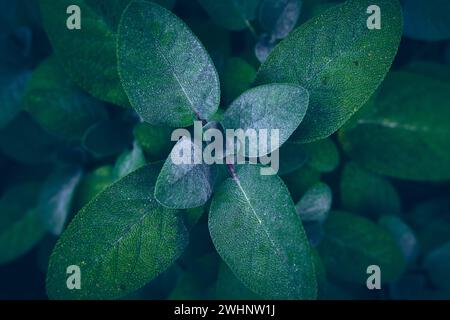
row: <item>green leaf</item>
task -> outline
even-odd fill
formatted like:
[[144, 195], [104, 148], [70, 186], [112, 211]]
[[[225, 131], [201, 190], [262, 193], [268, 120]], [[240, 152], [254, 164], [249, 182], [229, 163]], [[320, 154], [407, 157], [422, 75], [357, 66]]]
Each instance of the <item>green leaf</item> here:
[[[216, 167], [203, 162], [199, 163], [195, 163], [195, 152], [202, 152], [201, 147], [196, 151], [196, 147], [194, 142], [187, 138], [183, 137], [175, 146], [163, 167], [156, 183], [155, 194], [155, 198], [162, 204], [167, 207], [175, 209], [185, 209], [198, 207], [203, 205], [208, 201], [212, 194], [216, 177]], [[174, 162], [174, 158], [179, 156], [180, 152], [184, 152], [189, 150], [191, 153], [190, 157], [185, 158], [186, 162], [180, 163]]]
[[37, 196], [39, 189], [39, 184], [29, 182], [13, 187], [4, 193], [0, 201], [0, 264], [4, 264], [14, 260], [28, 252], [32, 248], [41, 240], [45, 233], [45, 230], [41, 224], [37, 212], [32, 209], [37, 204]]
[[387, 180], [382, 177], [373, 174], [364, 170], [354, 163], [349, 163], [345, 168], [343, 172], [340, 187], [342, 207], [350, 212], [359, 213], [371, 218], [377, 218], [382, 215], [391, 214], [399, 214], [401, 211], [401, 201], [398, 193], [392, 184]]
[[107, 114], [103, 104], [84, 93], [69, 80], [64, 72], [54, 58], [50, 58], [42, 63], [34, 72], [26, 90], [23, 103], [24, 109], [29, 112], [34, 119], [46, 130], [51, 134], [71, 140], [80, 140], [87, 129], [94, 124], [106, 118]]
[[35, 164], [48, 163], [53, 161], [61, 147], [58, 139], [44, 131], [28, 114], [22, 112], [11, 122], [4, 128], [0, 130], [0, 151], [9, 157], [20, 162], [27, 164]]
[[[51, 256], [47, 278], [47, 291], [50, 299], [107, 299], [120, 298], [145, 285], [170, 266], [183, 253], [188, 241], [187, 232], [177, 212], [161, 207], [152, 196], [159, 166], [150, 165], [136, 171], [107, 188], [78, 213], [59, 240]], [[67, 277], [66, 268], [71, 265], [79, 265], [82, 276], [82, 285], [80, 290], [68, 290], [66, 284]]]
[[450, 3], [445, 0], [430, 0], [426, 1], [416, 0], [403, 0], [404, 26], [404, 33], [406, 37], [418, 40], [431, 41], [436, 41], [448, 39], [450, 38], [450, 22], [448, 18], [448, 14], [450, 11]]
[[136, 125], [134, 129], [134, 136], [137, 142], [146, 154], [150, 156], [154, 160], [158, 160], [165, 159], [170, 152], [173, 144], [171, 141], [171, 136], [173, 129], [165, 127], [156, 127], [144, 122], [143, 122]]
[[276, 176], [266, 176], [260, 175], [260, 166], [245, 165], [239, 168], [234, 178], [227, 179], [216, 192], [211, 203], [209, 218], [209, 228], [213, 242], [218, 252], [233, 272], [247, 287], [264, 298], [271, 299], [315, 299], [317, 292], [317, 287], [310, 248], [300, 220], [296, 214], [294, 205], [287, 189], [280, 178]]
[[[396, 54], [400, 41], [402, 30], [401, 8], [397, 0], [350, 0], [342, 4], [331, 8], [321, 15], [312, 19], [294, 31], [274, 49], [269, 57], [260, 69], [257, 78], [257, 84], [272, 83], [291, 83], [301, 85], [309, 91], [311, 98], [310, 107], [303, 122], [295, 134], [295, 138], [303, 142], [309, 142], [327, 137], [339, 129], [371, 96], [385, 77]], [[377, 5], [381, 8], [383, 23], [381, 30], [368, 30], [367, 25], [367, 8], [371, 5]]]
[[302, 167], [308, 160], [308, 155], [305, 151], [303, 147], [297, 144], [291, 143], [288, 140], [280, 149], [280, 153], [279, 157], [280, 163], [280, 167], [278, 173], [279, 175], [283, 175], [291, 173]]
[[258, 8], [261, 0], [197, 0], [215, 23], [227, 29], [235, 31], [241, 30], [247, 28], [253, 29], [250, 22], [256, 18]]
[[340, 160], [339, 152], [335, 143], [331, 139], [327, 138], [327, 139], [320, 140], [315, 142], [301, 145], [305, 152], [308, 156], [308, 164], [313, 168], [320, 172], [327, 173], [334, 171], [338, 167]]
[[[129, 106], [128, 100], [120, 82], [117, 69], [116, 46], [117, 30], [121, 14], [131, 0], [62, 0], [58, 1], [48, 0], [40, 0], [43, 23], [56, 55], [66, 71], [75, 83], [95, 97], [108, 102], [122, 106]], [[76, 5], [80, 7], [81, 13], [81, 30], [69, 30], [66, 25], [69, 16], [66, 12], [69, 5]]]
[[332, 192], [330, 188], [326, 184], [322, 183], [317, 183], [308, 190], [299, 201], [296, 206], [296, 210], [300, 217], [303, 222], [321, 222], [325, 221], [329, 212], [331, 208], [332, 202]]
[[436, 79], [443, 81], [450, 82], [450, 67], [446, 65], [441, 64], [430, 61], [418, 60], [414, 60], [406, 66], [403, 70], [409, 72], [416, 73]]
[[108, 165], [100, 167], [85, 175], [83, 177], [76, 191], [73, 201], [73, 206], [74, 212], [77, 212], [96, 196], [115, 181], [114, 170], [115, 169], [111, 166]]
[[234, 57], [227, 60], [221, 79], [221, 83], [223, 99], [223, 104], [228, 105], [231, 103], [239, 96], [251, 87], [256, 75], [255, 69], [243, 59]]
[[94, 125], [87, 130], [82, 141], [84, 148], [98, 158], [112, 156], [123, 152], [132, 142], [132, 132], [127, 123], [119, 120], [104, 120]]
[[259, 21], [262, 28], [274, 35], [276, 39], [283, 39], [288, 36], [291, 31], [293, 30], [297, 23], [299, 18], [302, 4], [301, 0], [263, 0], [259, 10]]
[[414, 232], [402, 219], [397, 216], [389, 215], [384, 215], [379, 219], [378, 223], [385, 228], [390, 231], [396, 242], [398, 246], [401, 250], [405, 259], [408, 263], [412, 262], [417, 257], [418, 251], [418, 241], [416, 236]]
[[144, 1], [133, 1], [124, 12], [119, 27], [118, 47], [119, 71], [123, 86], [133, 107], [143, 120], [154, 125], [165, 125], [175, 127], [190, 126], [196, 118], [207, 120], [216, 112], [220, 101], [220, 86], [217, 72], [206, 50], [189, 28], [177, 17], [169, 11], [155, 4]]
[[72, 201], [76, 188], [80, 181], [83, 173], [79, 167], [68, 166], [55, 169], [43, 184], [40, 194], [37, 210], [46, 229], [52, 234], [57, 236], [61, 234], [65, 226], [66, 221], [69, 215]]
[[420, 244], [420, 248], [424, 253], [428, 253], [434, 249], [442, 245], [446, 242], [450, 240], [449, 233], [450, 235], [450, 199], [446, 198], [431, 199], [416, 206], [408, 215], [409, 220], [408, 220], [417, 232], [417, 236]]
[[[259, 139], [257, 144], [246, 144], [244, 140], [239, 142], [247, 147], [241, 151], [246, 156], [258, 157], [266, 155], [279, 148], [292, 134], [302, 121], [308, 107], [309, 99], [308, 92], [300, 86], [285, 84], [272, 84], [254, 88], [246, 92], [233, 102], [227, 110], [221, 123], [225, 129], [241, 129], [245, 132], [248, 130], [255, 130], [260, 135], [263, 129], [267, 130], [267, 140], [266, 142], [267, 150], [263, 150], [258, 146], [265, 141]], [[271, 130], [279, 130], [279, 145], [273, 145], [271, 140], [272, 134]]]
[[114, 169], [113, 174], [115, 179], [119, 179], [124, 177], [139, 168], [145, 165], [146, 161], [145, 156], [142, 150], [138, 144], [134, 143], [132, 150], [128, 151], [128, 150], [123, 153], [117, 160]]
[[450, 291], [450, 279], [448, 276], [448, 270], [450, 270], [450, 242], [449, 242], [431, 252], [424, 260], [424, 266], [433, 285], [438, 288], [445, 290]]
[[450, 84], [412, 73], [404, 72], [392, 72], [387, 78], [378, 95], [373, 106], [362, 109], [350, 126], [341, 132], [340, 139], [344, 149], [355, 161], [363, 167], [380, 174], [408, 180], [429, 181], [441, 181], [450, 179], [450, 128], [447, 123], [450, 118]]
[[19, 113], [21, 109], [21, 100], [27, 84], [29, 80], [30, 76], [30, 72], [26, 70], [20, 71], [3, 71], [0, 80], [0, 128], [3, 128], [11, 122]]
[[298, 201], [303, 194], [311, 187], [315, 184], [320, 181], [321, 174], [316, 170], [307, 165], [305, 165], [299, 169], [283, 177], [283, 179], [288, 187], [294, 201]]
[[327, 271], [332, 277], [349, 282], [365, 285], [368, 277], [366, 272], [369, 265], [378, 265], [382, 271], [381, 282], [385, 283], [394, 281], [401, 275], [405, 268], [405, 261], [401, 252], [393, 238], [387, 230], [375, 224], [364, 218], [344, 212], [332, 212], [325, 224], [325, 236], [318, 248]]

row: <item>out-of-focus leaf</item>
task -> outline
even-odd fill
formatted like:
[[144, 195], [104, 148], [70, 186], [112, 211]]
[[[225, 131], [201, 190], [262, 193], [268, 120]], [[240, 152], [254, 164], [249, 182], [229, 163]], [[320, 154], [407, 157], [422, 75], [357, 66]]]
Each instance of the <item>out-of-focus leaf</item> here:
[[296, 210], [298, 214], [303, 222], [321, 222], [325, 221], [329, 212], [331, 208], [332, 202], [332, 192], [330, 188], [326, 184], [322, 183], [318, 183], [313, 186], [305, 193], [296, 206]]
[[424, 253], [428, 253], [432, 250], [442, 245], [450, 240], [450, 200], [447, 198], [439, 198], [437, 199], [432, 199], [416, 206], [407, 216], [412, 225], [417, 231], [417, 235], [421, 249]]
[[155, 4], [145, 1], [133, 1], [124, 12], [119, 26], [118, 47], [119, 71], [122, 84], [130, 100], [132, 106], [143, 120], [154, 125], [165, 125], [175, 127], [189, 126], [197, 119], [208, 120], [216, 111], [219, 106], [220, 98], [220, 85], [217, 72], [207, 52], [197, 38], [183, 21], [169, 11]]
[[[197, 147], [193, 141], [184, 136], [175, 146], [171, 154], [166, 161], [157, 180], [155, 190], [155, 198], [162, 204], [167, 207], [175, 209], [185, 209], [198, 207], [203, 205], [208, 201], [212, 194], [216, 175], [216, 167], [202, 162], [196, 164], [196, 153], [202, 152], [201, 146]], [[183, 163], [177, 163], [172, 160], [177, 157], [181, 160], [184, 159]], [[184, 151], [190, 152], [190, 156], [184, 155]]]
[[320, 173], [316, 170], [307, 165], [305, 165], [299, 169], [282, 177], [288, 187], [294, 201], [297, 202], [304, 193], [311, 187], [316, 183], [320, 181], [320, 177], [321, 177]]
[[142, 150], [138, 144], [134, 143], [132, 150], [128, 150], [123, 153], [117, 160], [114, 169], [113, 174], [116, 179], [120, 179], [146, 164], [145, 156]]
[[48, 163], [54, 160], [57, 153], [61, 146], [60, 140], [44, 131], [27, 113], [21, 113], [4, 128], [0, 130], [0, 151], [13, 159], [26, 164], [35, 164]]
[[445, 65], [437, 63], [430, 61], [414, 60], [406, 66], [403, 70], [406, 71], [416, 73], [446, 82], [450, 82], [450, 66]]
[[217, 281], [216, 286], [216, 298], [220, 300], [261, 300], [262, 298], [255, 293], [250, 290], [238, 279], [236, 277], [230, 269], [225, 263], [221, 263], [219, 268], [219, 272]]
[[156, 160], [160, 160], [165, 158], [170, 153], [172, 146], [175, 142], [171, 142], [171, 134], [173, 130], [169, 128], [163, 127], [156, 127], [144, 122], [138, 124], [134, 129], [134, 135], [137, 142], [142, 148], [146, 154], [148, 154], [152, 159]]
[[308, 155], [305, 151], [303, 147], [297, 144], [293, 144], [288, 141], [280, 148], [280, 153], [279, 157], [280, 163], [280, 168], [278, 174], [283, 175], [291, 173], [302, 167], [308, 160]]
[[450, 22], [447, 14], [450, 12], [450, 2], [445, 0], [429, 0], [425, 1], [419, 0], [403, 0], [404, 30], [404, 36], [417, 40], [434, 41], [450, 39]]
[[[27, 27], [20, 27], [8, 33], [0, 34], [0, 64], [2, 65], [2, 69], [26, 69], [30, 67], [31, 60], [32, 36], [32, 30]], [[2, 27], [2, 31], [4, 30]]]
[[80, 181], [83, 173], [79, 167], [62, 167], [56, 169], [47, 179], [44, 183], [41, 190], [37, 210], [43, 224], [50, 233], [57, 236], [61, 234], [65, 226], [65, 224], [69, 215], [72, 201], [76, 188]]
[[322, 259], [326, 267], [327, 273], [338, 279], [354, 283], [365, 285], [368, 277], [367, 272], [367, 267], [371, 265], [376, 265], [380, 267], [382, 272], [381, 277], [382, 283], [387, 283], [396, 280], [403, 272], [405, 268], [405, 261], [403, 256], [394, 239], [386, 229], [381, 227], [362, 217], [342, 212], [332, 212], [324, 225], [325, 229], [325, 236], [318, 248]]
[[17, 71], [8, 71], [0, 75], [0, 128], [3, 128], [11, 122], [19, 113], [21, 109], [21, 100], [27, 84], [29, 80], [31, 72], [25, 70]]
[[399, 214], [401, 211], [401, 203], [399, 195], [396, 190], [390, 182], [382, 177], [366, 171], [354, 163], [349, 163], [345, 168], [343, 172], [340, 187], [342, 207], [350, 212], [359, 213], [371, 218], [377, 218], [382, 215], [391, 214]]
[[[328, 137], [342, 126], [358, 109], [364, 105], [380, 84], [388, 71], [397, 52], [402, 32], [402, 24], [401, 7], [397, 0], [351, 0], [332, 8], [304, 24], [293, 32], [274, 49], [269, 57], [261, 67], [257, 76], [256, 84], [273, 83], [294, 83], [305, 87], [311, 95], [311, 103], [306, 116], [295, 135], [297, 139], [303, 142], [310, 142]], [[367, 25], [367, 7], [377, 4], [383, 13], [383, 27], [379, 30], [368, 30]]]
[[132, 131], [128, 124], [118, 120], [104, 120], [94, 125], [87, 130], [82, 141], [84, 148], [96, 157], [106, 157], [115, 155], [120, 153], [132, 144], [133, 139], [132, 135]]
[[114, 168], [108, 165], [100, 167], [89, 173], [84, 175], [80, 183], [77, 188], [73, 201], [73, 206], [74, 212], [77, 212], [83, 207], [97, 195], [114, 182], [115, 178], [114, 173]]
[[317, 284], [309, 245], [300, 220], [296, 214], [294, 205], [287, 189], [280, 178], [276, 176], [266, 176], [260, 175], [260, 166], [248, 165], [240, 167], [234, 177], [225, 181], [215, 193], [211, 204], [208, 222], [212, 240], [218, 252], [233, 272], [247, 287], [264, 298], [271, 299], [315, 299], [317, 292]]
[[33, 208], [37, 202], [37, 196], [40, 184], [28, 182], [11, 188], [0, 198], [0, 264], [8, 263], [21, 256], [27, 252], [41, 240], [45, 233], [45, 229], [41, 224], [37, 213]]
[[[260, 135], [261, 130], [266, 130], [267, 134], [266, 141], [259, 139], [257, 144], [253, 143], [248, 144], [244, 141], [240, 141], [241, 145], [245, 145], [245, 150], [240, 150], [241, 154], [252, 157], [264, 156], [281, 147], [288, 139], [302, 121], [308, 107], [309, 99], [309, 94], [305, 89], [299, 86], [286, 84], [272, 84], [254, 88], [247, 91], [234, 101], [225, 113], [224, 118], [221, 123], [225, 129], [242, 129], [245, 133], [247, 129], [254, 130]], [[279, 130], [279, 145], [272, 144], [272, 130]], [[266, 151], [258, 146], [262, 144], [267, 146]]]
[[[116, 46], [117, 29], [122, 12], [131, 0], [63, 0], [59, 1], [47, 0], [40, 0], [41, 11], [44, 25], [54, 49], [56, 55], [66, 71], [75, 83], [95, 97], [120, 106], [126, 106], [130, 104], [120, 83], [117, 69]], [[70, 5], [79, 5], [81, 12], [81, 30], [69, 30], [66, 25], [69, 16], [66, 12]]]
[[236, 31], [248, 28], [254, 30], [250, 22], [256, 18], [258, 8], [261, 0], [197, 0], [214, 22], [227, 29]]
[[389, 215], [383, 215], [378, 222], [378, 223], [389, 230], [394, 238], [398, 246], [401, 250], [407, 262], [413, 262], [417, 256], [419, 247], [418, 246], [418, 242], [416, 236], [414, 232], [402, 219], [397, 216]]
[[256, 76], [256, 72], [254, 68], [244, 60], [240, 58], [231, 58], [226, 62], [224, 71], [221, 80], [222, 92], [224, 103], [227, 106], [250, 87]]
[[448, 276], [448, 272], [450, 269], [450, 242], [447, 243], [437, 248], [430, 253], [426, 256], [423, 264], [431, 281], [435, 287], [448, 291], [450, 291], [450, 279]]
[[339, 152], [335, 143], [331, 139], [327, 138], [327, 139], [320, 140], [312, 143], [304, 144], [300, 145], [299, 147], [303, 148], [308, 157], [308, 165], [320, 172], [328, 173], [334, 171], [338, 167], [340, 160]]
[[46, 130], [50, 133], [69, 140], [80, 140], [87, 129], [96, 123], [106, 118], [107, 114], [103, 104], [89, 96], [80, 90], [69, 79], [54, 58], [50, 58], [44, 62], [34, 71], [25, 93], [23, 104], [25, 110], [29, 112], [34, 119]]
[[[77, 214], [57, 243], [50, 260], [47, 276], [47, 293], [51, 299], [108, 299], [119, 298], [142, 287], [173, 264], [185, 249], [188, 241], [187, 231], [176, 211], [161, 207], [153, 197], [154, 186], [160, 166], [149, 165], [134, 172], [107, 188]], [[68, 290], [66, 284], [67, 277], [66, 268], [71, 265], [78, 265], [82, 274], [82, 285], [80, 290]]]
[[276, 44], [276, 40], [273, 35], [265, 33], [260, 36], [255, 46], [255, 54], [257, 58], [261, 63], [265, 62], [272, 51], [275, 48]]
[[427, 77], [407, 72], [392, 72], [385, 80], [373, 106], [369, 105], [365, 108], [353, 119], [351, 124], [341, 132], [340, 139], [344, 149], [361, 166], [377, 173], [408, 180], [431, 181], [450, 180], [450, 128], [448, 124], [450, 117], [450, 84]]
[[278, 39], [283, 39], [288, 36], [291, 31], [293, 30], [297, 23], [300, 15], [302, 3], [301, 0], [263, 0], [260, 6], [259, 13], [259, 22], [264, 29], [274, 35]]

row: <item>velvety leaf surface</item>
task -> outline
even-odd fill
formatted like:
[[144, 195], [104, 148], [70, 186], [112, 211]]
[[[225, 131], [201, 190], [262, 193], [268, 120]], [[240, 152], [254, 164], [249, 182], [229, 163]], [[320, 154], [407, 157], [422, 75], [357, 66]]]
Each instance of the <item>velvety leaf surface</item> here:
[[[78, 213], [58, 242], [51, 257], [47, 277], [47, 291], [51, 299], [106, 299], [119, 298], [145, 285], [166, 269], [181, 255], [187, 244], [188, 238], [186, 230], [176, 211], [166, 209], [159, 205], [153, 197], [153, 191], [159, 167], [152, 164], [132, 173], [106, 189]], [[82, 290], [68, 290], [66, 284], [66, 268], [71, 265], [79, 265], [82, 275]]]
[[388, 231], [364, 218], [347, 213], [339, 212], [332, 212], [327, 220], [325, 224], [325, 235], [323, 240], [318, 248], [327, 271], [332, 277], [349, 282], [365, 285], [368, 277], [366, 271], [368, 266], [373, 265], [378, 265], [382, 271], [381, 282], [386, 283], [395, 280], [401, 275], [405, 267], [405, 261], [401, 252], [394, 239]]
[[425, 181], [441, 181], [450, 179], [450, 129], [449, 125], [450, 113], [450, 84], [427, 77], [406, 72], [393, 72], [387, 78], [377, 96], [374, 106], [361, 111], [355, 118], [350, 126], [341, 132], [341, 143], [348, 154], [363, 167], [381, 174], [403, 179]]
[[[309, 91], [311, 98], [310, 107], [304, 121], [295, 135], [298, 140], [308, 142], [327, 137], [336, 131], [367, 101], [383, 80], [390, 67], [398, 48], [402, 31], [401, 9], [397, 0], [349, 0], [343, 4], [336, 6], [307, 22], [293, 32], [275, 48], [267, 60], [261, 67], [257, 77], [257, 83], [293, 83], [303, 86]], [[381, 30], [368, 30], [366, 9], [371, 5], [377, 5], [381, 8], [383, 25]]]
[[40, 221], [38, 215], [33, 209], [37, 202], [37, 196], [40, 185], [36, 183], [29, 182], [15, 186], [4, 193], [0, 200], [0, 264], [5, 264], [21, 256], [27, 252], [39, 242], [45, 234], [45, 230]]
[[[267, 138], [266, 142], [267, 150], [258, 147], [261, 142], [264, 146], [264, 141], [258, 139], [258, 144], [246, 145], [246, 149], [240, 151], [247, 156], [255, 157], [254, 155], [263, 156], [279, 148], [292, 134], [302, 121], [308, 107], [309, 99], [308, 92], [303, 88], [296, 85], [282, 84], [272, 84], [258, 87], [251, 89], [243, 94], [232, 103], [225, 113], [224, 118], [221, 122], [225, 129], [241, 129], [245, 131], [251, 128], [261, 135], [261, 129], [267, 130]], [[271, 129], [279, 130], [279, 145], [272, 145], [271, 139]], [[245, 142], [240, 141], [242, 145]]]
[[166, 125], [174, 127], [190, 126], [197, 117], [206, 120], [215, 113], [219, 105], [220, 97], [220, 85], [216, 70], [207, 52], [201, 43], [183, 21], [169, 11], [155, 4], [144, 1], [133, 1], [127, 8], [122, 17], [119, 28], [118, 47], [119, 71], [123, 86], [133, 107], [144, 120], [154, 125]]
[[[128, 100], [121, 86], [117, 69], [116, 47], [117, 29], [122, 12], [131, 0], [62, 0], [58, 1], [48, 0], [40, 0], [41, 10], [44, 27], [48, 34], [56, 55], [71, 78], [81, 87], [97, 98], [112, 103], [123, 106], [129, 105]], [[66, 25], [69, 15], [65, 12], [70, 5], [76, 5], [80, 7], [81, 13], [81, 30], [69, 30]]]
[[214, 22], [227, 29], [236, 31], [248, 28], [253, 29], [250, 22], [256, 18], [258, 7], [261, 1], [262, 0], [197, 0]]
[[[186, 138], [182, 138], [173, 149], [171, 154], [166, 161], [157, 180], [155, 191], [155, 198], [162, 204], [170, 208], [179, 209], [185, 209], [198, 207], [203, 205], [208, 201], [212, 194], [216, 176], [216, 167], [203, 162], [198, 164], [194, 163], [196, 148], [194, 142]], [[187, 161], [180, 164], [173, 162], [173, 157], [177, 157], [181, 151], [179, 150], [190, 150], [191, 156], [186, 158]], [[197, 152], [202, 152], [201, 147]]]
[[250, 289], [264, 298], [271, 299], [315, 299], [317, 292], [317, 288], [310, 248], [300, 220], [296, 214], [294, 205], [287, 189], [281, 179], [276, 176], [261, 176], [259, 166], [246, 165], [241, 167], [237, 172], [235, 177], [226, 180], [216, 192], [212, 201], [209, 216], [209, 228], [213, 242], [218, 252], [236, 276]]
[[401, 201], [398, 193], [392, 184], [387, 180], [382, 177], [366, 171], [354, 163], [348, 163], [344, 169], [341, 180], [340, 188], [342, 207], [350, 212], [359, 213], [368, 217], [375, 218], [388, 214], [399, 214], [401, 211]]
[[224, 300], [261, 300], [261, 297], [251, 291], [243, 284], [236, 277], [230, 269], [225, 263], [221, 263], [219, 270], [218, 277], [216, 285], [216, 293], [217, 299]]
[[25, 93], [23, 104], [25, 110], [46, 130], [50, 133], [69, 140], [80, 140], [87, 129], [94, 124], [106, 118], [107, 114], [103, 104], [89, 96], [75, 86], [54, 58], [50, 58], [44, 62], [34, 71]]

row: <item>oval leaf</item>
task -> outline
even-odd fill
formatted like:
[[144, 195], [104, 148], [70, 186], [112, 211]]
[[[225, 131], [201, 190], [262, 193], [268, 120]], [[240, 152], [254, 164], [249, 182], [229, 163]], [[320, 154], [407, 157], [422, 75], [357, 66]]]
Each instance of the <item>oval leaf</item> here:
[[266, 31], [270, 32], [278, 39], [282, 39], [288, 36], [297, 24], [302, 4], [301, 0], [264, 0], [261, 4], [259, 11], [259, 20], [261, 25]]
[[[262, 130], [267, 130], [267, 141], [258, 141], [258, 143], [251, 143], [242, 151], [246, 156], [259, 157], [266, 155], [277, 149], [284, 144], [302, 121], [308, 107], [309, 99], [309, 95], [307, 91], [301, 87], [296, 85], [282, 84], [272, 84], [254, 88], [246, 92], [233, 102], [227, 110], [221, 123], [225, 129], [241, 129], [245, 132], [248, 130], [256, 130], [256, 133], [261, 137]], [[272, 130], [279, 130], [279, 144], [272, 145], [271, 139], [273, 136]], [[258, 146], [265, 143], [267, 150], [263, 150]], [[241, 145], [245, 145], [245, 141], [240, 141]]]
[[190, 126], [197, 117], [205, 121], [216, 112], [220, 101], [220, 86], [217, 72], [207, 52], [192, 31], [177, 17], [169, 11], [153, 3], [145, 1], [133, 1], [124, 12], [119, 27], [118, 45], [119, 71], [123, 86], [130, 100], [131, 104], [144, 121], [157, 125], [166, 125], [174, 127]]
[[363, 167], [377, 173], [403, 179], [425, 181], [441, 181], [450, 179], [450, 128], [448, 119], [450, 119], [450, 85], [445, 82], [407, 72], [393, 72], [387, 78], [376, 98], [374, 105], [366, 107], [356, 117], [349, 126], [341, 132], [340, 139], [344, 149], [355, 161]]
[[[257, 83], [292, 83], [301, 85], [309, 91], [311, 98], [310, 107], [304, 121], [295, 134], [297, 140], [309, 142], [327, 137], [339, 129], [372, 95], [386, 75], [397, 52], [402, 32], [402, 22], [401, 9], [397, 0], [351, 0], [332, 8], [299, 27], [277, 46], [266, 61], [261, 67], [257, 77]], [[381, 30], [369, 30], [367, 26], [367, 7], [377, 4], [382, 10], [383, 24]]]
[[[50, 298], [55, 299], [108, 299], [119, 298], [145, 285], [165, 270], [179, 257], [186, 247], [188, 239], [187, 232], [177, 212], [161, 207], [152, 196], [159, 166], [150, 165], [136, 171], [106, 189], [80, 211], [60, 238], [51, 256], [47, 277], [47, 291]], [[67, 277], [66, 268], [72, 265], [79, 266], [82, 276], [82, 285], [80, 290], [68, 290], [66, 283]]]
[[264, 298], [271, 299], [315, 299], [317, 292], [317, 286], [310, 248], [300, 220], [296, 214], [294, 205], [287, 189], [278, 176], [261, 176], [259, 166], [246, 165], [240, 168], [234, 178], [226, 180], [217, 191], [212, 200], [209, 217], [209, 228], [213, 242], [219, 254], [238, 278], [249, 288]]
[[316, 184], [307, 191], [296, 206], [296, 210], [300, 217], [303, 222], [321, 222], [325, 221], [329, 212], [331, 208], [332, 202], [332, 191], [326, 184], [322, 183]]

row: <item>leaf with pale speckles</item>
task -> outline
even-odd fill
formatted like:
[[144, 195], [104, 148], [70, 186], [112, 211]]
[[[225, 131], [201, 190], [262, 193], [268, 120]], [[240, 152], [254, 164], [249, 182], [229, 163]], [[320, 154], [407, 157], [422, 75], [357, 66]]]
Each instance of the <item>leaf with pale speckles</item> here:
[[296, 213], [294, 204], [287, 189], [280, 178], [276, 176], [266, 176], [260, 175], [259, 166], [246, 165], [237, 169], [236, 177], [226, 180], [216, 192], [211, 203], [209, 218], [209, 228], [213, 242], [218, 252], [239, 280], [254, 292], [267, 299], [314, 299], [317, 294], [317, 286], [310, 247], [300, 220]]
[[[160, 165], [149, 165], [134, 172], [107, 188], [79, 212], [58, 241], [50, 259], [47, 277], [47, 291], [50, 298], [55, 299], [112, 299], [122, 297], [145, 285], [173, 264], [187, 246], [188, 238], [187, 231], [177, 212], [163, 207], [153, 198], [153, 191]], [[69, 290], [66, 285], [67, 276], [66, 268], [71, 265], [79, 265], [82, 276], [82, 285], [80, 290]]]
[[143, 120], [154, 125], [165, 125], [175, 127], [182, 127], [191, 125], [197, 119], [207, 120], [218, 110], [220, 99], [220, 86], [217, 72], [206, 50], [197, 38], [183, 21], [169, 11], [156, 4], [144, 1], [133, 1], [124, 12], [119, 25], [118, 46], [119, 72], [122, 83], [132, 106]]
[[[275, 48], [260, 69], [257, 78], [257, 84], [270, 83], [294, 83], [303, 86], [310, 92], [311, 102], [306, 117], [295, 134], [296, 139], [306, 143], [327, 137], [339, 129], [371, 96], [385, 77], [397, 52], [402, 32], [402, 19], [400, 5], [397, 0], [350, 0], [345, 3], [332, 8], [301, 26], [293, 32]], [[367, 8], [371, 5], [378, 5], [381, 9], [383, 17], [381, 30], [368, 30], [367, 25]]]

